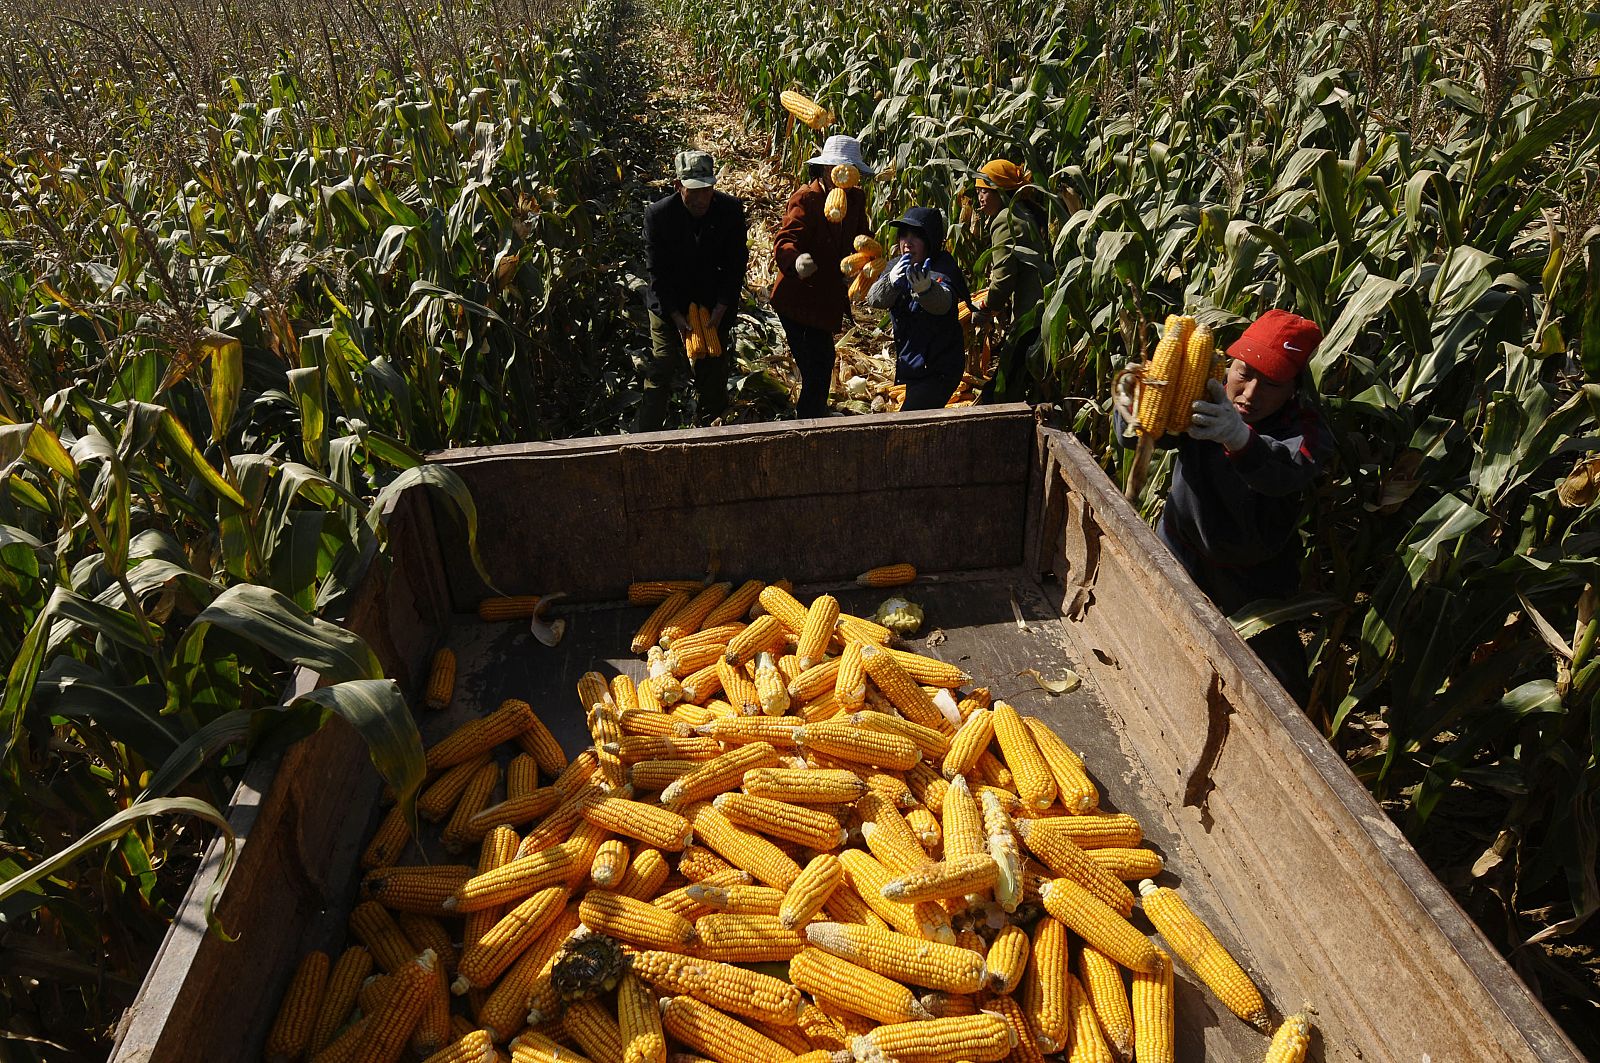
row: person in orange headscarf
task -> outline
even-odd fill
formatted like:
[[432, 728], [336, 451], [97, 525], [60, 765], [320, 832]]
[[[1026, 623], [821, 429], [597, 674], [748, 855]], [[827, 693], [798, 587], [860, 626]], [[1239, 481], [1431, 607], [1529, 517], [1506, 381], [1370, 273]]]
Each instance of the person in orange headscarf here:
[[1055, 278], [1046, 234], [1048, 218], [1044, 209], [1036, 200], [1030, 171], [1006, 159], [993, 159], [981, 167], [975, 190], [979, 215], [987, 220], [991, 245], [987, 294], [981, 307], [974, 305], [973, 324], [982, 327], [991, 321], [1008, 327], [1001, 341], [995, 376], [984, 389], [980, 403], [1015, 401], [1025, 398], [1030, 380], [1026, 362], [1039, 340], [1044, 286]]

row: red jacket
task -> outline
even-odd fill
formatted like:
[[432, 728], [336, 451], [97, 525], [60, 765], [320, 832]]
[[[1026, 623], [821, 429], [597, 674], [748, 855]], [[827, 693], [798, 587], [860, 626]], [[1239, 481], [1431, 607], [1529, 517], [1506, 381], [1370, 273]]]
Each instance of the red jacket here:
[[[822, 329], [833, 334], [839, 333], [849, 312], [848, 281], [840, 272], [839, 261], [853, 252], [855, 237], [872, 232], [867, 219], [865, 192], [859, 187], [848, 190], [846, 216], [838, 223], [828, 221], [823, 212], [826, 194], [821, 179], [803, 185], [791, 195], [775, 239], [775, 260], [780, 274], [771, 294], [771, 304], [780, 315], [805, 326]], [[801, 279], [794, 271], [795, 260], [801, 252], [811, 254], [818, 268], [809, 278]]]

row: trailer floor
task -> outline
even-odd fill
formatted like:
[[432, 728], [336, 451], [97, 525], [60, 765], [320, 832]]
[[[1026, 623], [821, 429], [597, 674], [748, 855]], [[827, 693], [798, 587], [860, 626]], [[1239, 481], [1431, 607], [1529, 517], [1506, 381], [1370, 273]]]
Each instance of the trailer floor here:
[[[869, 617], [881, 601], [900, 592], [925, 609], [925, 623], [918, 637], [906, 640], [909, 648], [954, 663], [1020, 711], [1046, 720], [1084, 759], [1102, 792], [1101, 808], [1133, 814], [1144, 827], [1146, 844], [1163, 855], [1167, 870], [1163, 885], [1184, 883], [1188, 866], [1169, 807], [1151, 802], [1159, 792], [1120, 736], [1116, 714], [1089, 681], [1060, 696], [1045, 691], [1025, 669], [1036, 669], [1045, 680], [1069, 679], [1067, 622], [1057, 615], [1039, 584], [1019, 571], [996, 570], [921, 579], [910, 588], [866, 591], [851, 584], [798, 587], [802, 600], [823, 592], [835, 594], [846, 612]], [[529, 700], [571, 756], [591, 742], [574, 694], [577, 679], [588, 670], [644, 677], [644, 663], [628, 651], [631, 638], [649, 610], [610, 603], [550, 610], [568, 621], [565, 637], [554, 649], [541, 646], [522, 623], [484, 623], [471, 614], [457, 614], [446, 642], [458, 655], [457, 685], [451, 707], [422, 719], [424, 742], [434, 742], [454, 727], [512, 697]], [[1178, 1057], [1227, 1061], [1260, 1058], [1267, 1039], [1227, 1012], [1180, 964], [1177, 972]], [[1226, 910], [1221, 898], [1207, 896], [1207, 879], [1200, 873], [1185, 890], [1202, 914]], [[454, 861], [431, 840], [425, 846], [429, 859]], [[1234, 948], [1234, 955], [1249, 968], [1248, 950]], [[1149, 929], [1137, 913], [1135, 924]]]

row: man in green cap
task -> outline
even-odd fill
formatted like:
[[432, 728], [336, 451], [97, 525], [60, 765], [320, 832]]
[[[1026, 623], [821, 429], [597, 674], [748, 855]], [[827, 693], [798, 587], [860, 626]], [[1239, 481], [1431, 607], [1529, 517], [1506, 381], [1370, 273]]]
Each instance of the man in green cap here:
[[712, 156], [704, 151], [684, 150], [674, 158], [675, 191], [648, 206], [644, 219], [649, 282], [645, 297], [651, 325], [652, 354], [636, 423], [636, 431], [657, 431], [665, 423], [673, 381], [687, 365], [686, 344], [694, 330], [692, 319], [703, 312], [707, 329], [720, 337], [720, 351], [698, 356], [691, 367], [697, 395], [697, 420], [706, 424], [726, 410], [728, 366], [733, 351], [730, 334], [737, 315], [748, 262], [747, 228], [743, 203], [735, 197], [716, 191], [716, 168]]

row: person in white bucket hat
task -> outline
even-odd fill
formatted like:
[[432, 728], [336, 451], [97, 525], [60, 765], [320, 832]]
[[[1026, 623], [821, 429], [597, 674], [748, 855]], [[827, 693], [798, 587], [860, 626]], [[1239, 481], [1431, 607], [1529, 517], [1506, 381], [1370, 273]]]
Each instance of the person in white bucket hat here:
[[846, 191], [847, 209], [840, 222], [829, 222], [824, 213], [825, 198], [834, 187], [831, 170], [844, 162], [856, 167], [864, 180], [875, 172], [863, 160], [859, 142], [853, 137], [835, 134], [827, 139], [821, 151], [807, 161], [809, 180], [791, 195], [775, 239], [774, 253], [779, 276], [770, 295], [803, 382], [795, 413], [802, 418], [825, 416], [836, 357], [835, 339], [849, 318], [848, 282], [838, 269], [839, 261], [853, 252], [856, 237], [870, 234], [865, 190], [859, 185]]

